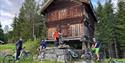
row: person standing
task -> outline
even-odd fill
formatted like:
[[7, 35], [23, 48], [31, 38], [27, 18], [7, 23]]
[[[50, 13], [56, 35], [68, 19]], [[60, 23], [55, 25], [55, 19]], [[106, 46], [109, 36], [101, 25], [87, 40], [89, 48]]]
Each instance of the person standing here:
[[16, 43], [16, 60], [19, 60], [19, 58], [22, 48], [22, 41], [23, 43], [22, 38], [20, 38]]
[[58, 29], [53, 33], [54, 45], [56, 47], [58, 47], [59, 43], [59, 34]]

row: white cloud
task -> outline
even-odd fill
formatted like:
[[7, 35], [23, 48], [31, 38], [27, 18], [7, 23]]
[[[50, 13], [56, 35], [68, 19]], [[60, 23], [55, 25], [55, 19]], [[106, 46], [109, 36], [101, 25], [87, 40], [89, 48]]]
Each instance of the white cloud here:
[[112, 0], [113, 7], [114, 11], [114, 13], [117, 12], [118, 7], [117, 6], [118, 0]]
[[7, 4], [11, 6], [12, 4], [10, 0], [4, 0]]
[[2, 10], [1, 12], [0, 10], [0, 15], [3, 16], [5, 16], [13, 18], [15, 15], [13, 14]]
[[0, 21], [2, 25], [2, 29], [4, 29], [5, 25], [8, 25], [10, 28], [12, 23], [13, 23], [13, 19], [15, 15], [6, 11], [0, 10]]
[[13, 28], [11, 26], [12, 22], [13, 24], [12, 19], [2, 19], [1, 23], [2, 25], [2, 29], [4, 29], [4, 26], [7, 25], [11, 28]]
[[5, 27], [3, 26], [8, 25], [10, 28], [12, 23], [13, 23], [13, 19], [15, 15], [18, 15], [20, 7], [21, 7], [23, 2], [25, 1], [23, 0], [0, 0], [0, 21], [2, 25], [3, 30], [4, 28]]

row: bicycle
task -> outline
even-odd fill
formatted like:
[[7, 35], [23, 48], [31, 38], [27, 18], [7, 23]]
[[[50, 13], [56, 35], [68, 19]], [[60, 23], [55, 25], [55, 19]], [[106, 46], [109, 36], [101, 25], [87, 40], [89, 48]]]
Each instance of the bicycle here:
[[67, 55], [69, 59], [65, 59], [65, 60], [69, 60], [70, 61], [65, 63], [72, 63], [72, 59], [78, 58], [80, 56], [72, 49], [67, 49], [68, 53], [67, 54], [69, 55]]
[[63, 50], [64, 52], [63, 56], [64, 54], [64, 62], [67, 63], [72, 63], [72, 57], [70, 52], [69, 49], [65, 49]]
[[[63, 53], [61, 54], [54, 53], [56, 54], [56, 58], [57, 60], [58, 59], [58, 57], [63, 55], [64, 57], [64, 63], [72, 63], [72, 59], [80, 57], [79, 56], [79, 55], [71, 49], [69, 48], [58, 48], [63, 50]], [[56, 62], [57, 63], [57, 61], [56, 59]], [[57, 49], [53, 49], [55, 50]], [[56, 52], [57, 51], [55, 51], [55, 52]]]
[[[87, 48], [84, 52], [84, 53], [81, 57], [85, 59], [86, 62], [91, 63], [91, 61], [92, 61], [96, 62], [97, 60], [97, 54], [96, 56], [95, 51], [93, 51], [90, 45], [90, 44], [94, 43], [92, 41], [92, 39], [89, 39], [91, 38], [86, 36], [85, 35], [84, 40], [87, 46]], [[103, 53], [101, 53], [99, 52], [100, 57], [98, 61], [99, 63], [103, 63], [104, 61], [105, 54], [103, 50]], [[100, 48], [101, 50], [101, 47]]]
[[85, 59], [83, 60], [89, 61], [93, 60], [94, 62], [96, 59], [96, 54], [95, 54], [91, 51], [90, 50], [86, 50], [82, 56], [80, 57], [83, 58]]
[[[19, 58], [19, 62], [17, 63], [21, 63], [24, 62], [24, 61], [28, 63], [32, 63], [33, 57], [31, 53], [26, 51], [23, 49], [22, 48]], [[12, 51], [14, 52], [13, 55], [9, 54], [6, 55], [3, 60], [3, 63], [16, 63], [16, 54], [14, 50]]]
[[41, 51], [39, 48], [38, 53], [36, 56], [36, 59], [43, 60], [45, 59], [45, 53], [46, 49], [42, 49]]
[[103, 52], [100, 53], [99, 51], [99, 55], [100, 55], [98, 62], [97, 59], [97, 54], [96, 56], [95, 51], [92, 51], [91, 48], [88, 48], [85, 52], [81, 57], [84, 58], [85, 61], [91, 63], [92, 60], [94, 62], [105, 63], [105, 53], [101, 53]]

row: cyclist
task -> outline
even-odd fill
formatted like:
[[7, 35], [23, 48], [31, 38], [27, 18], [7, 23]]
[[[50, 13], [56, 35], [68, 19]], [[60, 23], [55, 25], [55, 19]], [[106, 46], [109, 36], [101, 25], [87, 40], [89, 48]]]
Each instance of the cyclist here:
[[22, 41], [23, 43], [22, 38], [20, 38], [16, 43], [16, 60], [19, 60], [19, 58], [22, 48]]
[[41, 41], [40, 46], [40, 50], [45, 49], [46, 49], [47, 45], [47, 43], [46, 39], [42, 40]]
[[93, 42], [95, 43], [92, 44], [92, 48], [91, 48], [93, 52], [94, 50], [94, 54], [95, 53], [97, 57], [97, 60], [98, 62], [100, 57], [99, 52], [101, 44], [98, 40], [97, 42], [95, 38], [93, 38]]
[[39, 50], [39, 54], [38, 58], [42, 60], [45, 58], [45, 50], [47, 46], [47, 42], [45, 38], [43, 41], [42, 39], [40, 45]]

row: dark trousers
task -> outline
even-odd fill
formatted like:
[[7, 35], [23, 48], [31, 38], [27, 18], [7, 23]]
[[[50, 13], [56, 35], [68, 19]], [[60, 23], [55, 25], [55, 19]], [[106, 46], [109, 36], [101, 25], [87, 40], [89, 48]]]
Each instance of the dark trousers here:
[[19, 49], [17, 49], [16, 52], [16, 60], [19, 60], [19, 58], [21, 50]]
[[60, 42], [54, 42], [54, 46], [57, 47], [58, 47], [59, 43]]
[[54, 45], [56, 47], [58, 47], [59, 43], [59, 38], [56, 38], [56, 42], [55, 40]]

